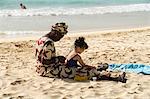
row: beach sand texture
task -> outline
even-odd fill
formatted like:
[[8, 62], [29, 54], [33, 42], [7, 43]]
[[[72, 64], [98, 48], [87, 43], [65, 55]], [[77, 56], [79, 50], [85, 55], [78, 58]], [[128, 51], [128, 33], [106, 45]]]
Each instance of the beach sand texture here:
[[[64, 79], [64, 80], [60, 79], [56, 79], [38, 76], [35, 71], [35, 57], [34, 55], [35, 39], [30, 39], [6, 41], [5, 43], [4, 41], [0, 43], [0, 99], [150, 99], [150, 76], [146, 75], [131, 73], [127, 73], [127, 83], [114, 82], [110, 81], [103, 81], [93, 82], [95, 81], [78, 82], [71, 80]], [[56, 50], [58, 55], [67, 55], [71, 46], [72, 46], [75, 39], [79, 36], [84, 36], [89, 46], [89, 48], [83, 53], [81, 55], [86, 63], [90, 65], [97, 66], [99, 62], [114, 63], [137, 63], [149, 65], [150, 63], [150, 29], [145, 30], [138, 30], [122, 32], [110, 32], [90, 34], [84, 35], [86, 34], [68, 35], [66, 36], [58, 42], [55, 43]]]

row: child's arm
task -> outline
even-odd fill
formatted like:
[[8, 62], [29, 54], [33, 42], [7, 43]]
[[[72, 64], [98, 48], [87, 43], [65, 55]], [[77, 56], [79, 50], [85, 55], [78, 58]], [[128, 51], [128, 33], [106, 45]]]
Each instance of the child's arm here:
[[75, 60], [77, 60], [80, 64], [82, 66], [86, 66], [81, 57], [82, 56], [77, 55], [75, 58]]
[[94, 68], [96, 67], [90, 66], [85, 64], [82, 59], [81, 56], [77, 55], [75, 58], [80, 64], [81, 66], [85, 66], [89, 68]]
[[73, 51], [71, 51], [66, 58], [65, 63], [66, 64], [68, 60], [69, 60], [74, 57], [77, 53], [76, 53]]

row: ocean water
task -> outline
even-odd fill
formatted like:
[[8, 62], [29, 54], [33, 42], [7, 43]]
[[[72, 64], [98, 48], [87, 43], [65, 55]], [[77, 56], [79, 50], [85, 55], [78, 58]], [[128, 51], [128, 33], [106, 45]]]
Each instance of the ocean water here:
[[[0, 0], [0, 16], [50, 16], [69, 15], [88, 15], [99, 14], [112, 13], [116, 13], [133, 12], [146, 11], [150, 11], [150, 0]], [[27, 6], [27, 10], [21, 10], [19, 4], [22, 3]]]
[[[28, 35], [38, 35], [36, 34], [42, 35], [50, 30], [52, 24], [54, 24], [57, 22], [66, 22], [69, 26], [69, 33], [86, 32], [99, 31], [108, 30], [119, 29], [132, 28], [145, 27], [150, 26], [150, 0], [0, 0], [0, 38], [9, 37], [23, 36]], [[22, 3], [28, 8], [25, 10], [21, 10], [19, 4]]]

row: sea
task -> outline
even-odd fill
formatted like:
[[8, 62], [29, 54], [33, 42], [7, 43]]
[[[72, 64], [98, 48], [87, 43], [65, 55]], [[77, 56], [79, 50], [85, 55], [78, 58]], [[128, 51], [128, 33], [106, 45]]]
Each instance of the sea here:
[[[115, 13], [131, 12], [142, 11], [150, 11], [150, 0], [0, 0], [0, 16], [42, 16], [57, 15], [55, 16], [62, 15], [85, 15], [96, 14]], [[19, 4], [22, 3], [27, 7], [27, 10], [23, 11], [21, 10]]]
[[[57, 22], [67, 22], [70, 27], [70, 32], [80, 31], [81, 32], [100, 30], [116, 29], [125, 28], [140, 27], [149, 26], [150, 24], [150, 0], [0, 0], [0, 33], [1, 35], [8, 34], [31, 34], [38, 31], [38, 32], [45, 31], [45, 32], [50, 30], [51, 25]], [[25, 5], [27, 9], [25, 10], [21, 9], [20, 7], [20, 3], [24, 4]]]

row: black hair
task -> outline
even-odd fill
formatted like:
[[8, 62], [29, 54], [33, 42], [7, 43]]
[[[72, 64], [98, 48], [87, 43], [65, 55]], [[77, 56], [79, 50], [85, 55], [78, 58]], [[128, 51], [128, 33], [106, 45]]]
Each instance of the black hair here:
[[88, 49], [88, 46], [86, 42], [84, 40], [86, 39], [84, 37], [80, 37], [77, 39], [76, 40], [74, 43], [75, 48], [78, 47]]
[[24, 4], [20, 3], [20, 7], [21, 6]]

